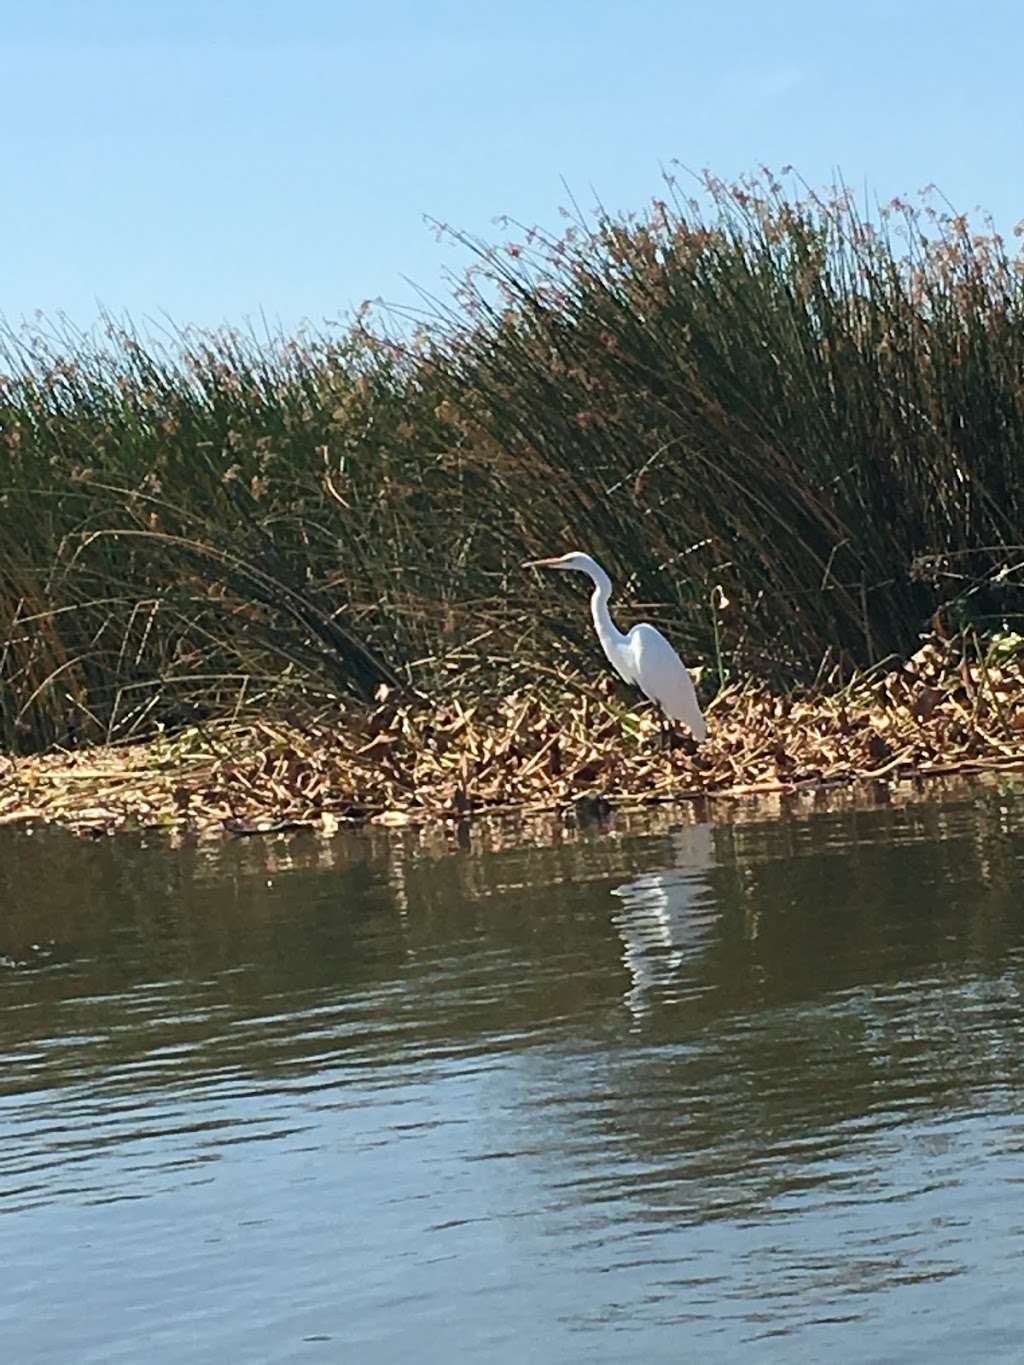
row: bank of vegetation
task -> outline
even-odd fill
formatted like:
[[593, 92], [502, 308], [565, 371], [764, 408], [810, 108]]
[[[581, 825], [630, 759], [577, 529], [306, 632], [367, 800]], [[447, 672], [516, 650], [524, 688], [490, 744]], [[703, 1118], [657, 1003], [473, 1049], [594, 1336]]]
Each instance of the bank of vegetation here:
[[503, 705], [514, 694], [574, 714], [602, 668], [576, 584], [524, 573], [524, 558], [585, 547], [615, 578], [620, 620], [655, 619], [699, 670], [704, 701], [748, 687], [834, 695], [861, 674], [906, 663], [927, 636], [983, 674], [954, 699], [1001, 745], [1014, 745], [1016, 705], [986, 682], [994, 668], [1013, 673], [1024, 580], [1024, 279], [1013, 245], [928, 201], [863, 214], [845, 191], [822, 196], [764, 177], [731, 187], [705, 176], [695, 194], [669, 176], [664, 196], [638, 217], [573, 214], [560, 237], [508, 223], [494, 244], [461, 239], [472, 263], [465, 277], [414, 320], [364, 316], [345, 329], [287, 339], [226, 332], [137, 333], [111, 321], [100, 337], [42, 325], [6, 334], [0, 391], [0, 749], [13, 756], [170, 737], [191, 726], [309, 725], [330, 714], [337, 732], [386, 700], [416, 714]]

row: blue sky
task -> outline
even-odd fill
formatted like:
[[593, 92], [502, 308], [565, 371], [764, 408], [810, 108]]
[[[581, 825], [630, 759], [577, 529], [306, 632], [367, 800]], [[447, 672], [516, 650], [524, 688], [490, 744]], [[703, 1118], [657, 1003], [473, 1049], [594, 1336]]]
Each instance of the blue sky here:
[[498, 214], [557, 228], [563, 178], [584, 204], [595, 190], [608, 208], [639, 208], [660, 189], [660, 166], [674, 158], [728, 177], [761, 164], [793, 163], [812, 184], [826, 183], [838, 167], [848, 183], [887, 198], [935, 182], [959, 208], [985, 207], [1006, 232], [1024, 215], [1024, 6], [992, 0], [985, 4], [719, 0], [715, 3], [433, 0], [349, 4], [346, 0], [34, 0], [6, 6], [0, 41], [0, 144], [4, 206], [0, 217], [1, 313], [14, 322], [41, 309], [88, 325], [100, 305], [141, 318], [165, 311], [180, 323], [238, 323], [263, 311], [286, 326], [340, 316], [368, 296], [408, 302], [414, 295], [404, 276], [432, 290], [458, 256], [423, 225], [424, 214], [485, 234]]

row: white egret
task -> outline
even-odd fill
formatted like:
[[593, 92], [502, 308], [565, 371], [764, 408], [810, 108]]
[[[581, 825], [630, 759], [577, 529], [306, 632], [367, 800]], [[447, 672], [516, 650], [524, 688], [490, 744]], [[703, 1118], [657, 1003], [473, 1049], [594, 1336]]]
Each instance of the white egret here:
[[579, 571], [588, 575], [595, 585], [591, 600], [591, 613], [598, 639], [611, 665], [627, 684], [638, 687], [665, 717], [684, 723], [698, 742], [706, 738], [707, 730], [691, 676], [672, 645], [653, 625], [646, 623], [637, 624], [625, 635], [612, 622], [608, 606], [612, 585], [608, 574], [591, 556], [580, 552], [572, 552], [558, 557], [530, 561], [523, 567], [539, 567]]

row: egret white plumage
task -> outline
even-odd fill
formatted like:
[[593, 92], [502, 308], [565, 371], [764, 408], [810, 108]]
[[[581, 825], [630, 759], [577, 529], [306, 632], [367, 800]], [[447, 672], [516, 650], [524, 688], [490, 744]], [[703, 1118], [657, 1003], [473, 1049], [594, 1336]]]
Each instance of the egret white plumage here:
[[704, 741], [707, 731], [691, 676], [676, 651], [664, 636], [650, 623], [640, 623], [624, 634], [613, 623], [608, 606], [612, 585], [608, 574], [591, 556], [580, 552], [573, 552], [557, 557], [530, 561], [523, 567], [539, 567], [579, 571], [588, 575], [595, 585], [591, 598], [591, 613], [598, 639], [611, 665], [624, 681], [637, 688], [669, 718], [684, 723], [697, 741]]

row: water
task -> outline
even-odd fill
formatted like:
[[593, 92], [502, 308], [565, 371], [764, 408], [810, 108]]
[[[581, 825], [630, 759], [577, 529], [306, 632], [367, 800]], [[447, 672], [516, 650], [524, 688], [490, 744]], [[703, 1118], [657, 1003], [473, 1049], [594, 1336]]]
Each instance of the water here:
[[0, 866], [0, 1336], [6, 1362], [528, 1362], [1024, 1361], [1024, 1010], [1024, 798], [1012, 787], [993, 786], [932, 799], [705, 824], [663, 813], [580, 830], [555, 823], [454, 835], [400, 832], [172, 848], [127, 837], [93, 843], [51, 833], [1, 833]]

